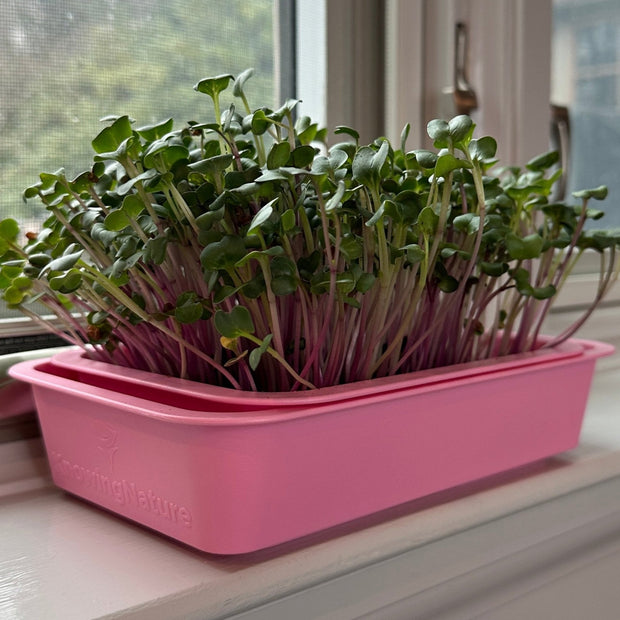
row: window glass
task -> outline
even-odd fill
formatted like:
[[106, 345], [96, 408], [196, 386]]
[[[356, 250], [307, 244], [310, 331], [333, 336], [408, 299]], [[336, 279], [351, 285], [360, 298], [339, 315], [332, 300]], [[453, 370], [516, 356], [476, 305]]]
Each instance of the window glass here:
[[553, 0], [553, 23], [552, 103], [567, 107], [570, 115], [571, 137], [571, 151], [568, 184], [568, 191], [605, 184], [609, 189], [609, 195], [602, 206], [607, 216], [592, 226], [620, 227], [620, 176], [617, 172], [617, 163], [620, 159], [620, 4], [613, 0]]
[[251, 66], [256, 70], [246, 89], [251, 106], [275, 105], [273, 0], [109, 0], [3, 0], [0, 4], [0, 93], [0, 188], [0, 218], [15, 217], [28, 229], [36, 229], [46, 213], [35, 201], [25, 206], [21, 197], [24, 189], [37, 181], [39, 172], [65, 168], [68, 176], [79, 173], [88, 165], [92, 153], [90, 142], [102, 127], [100, 119], [108, 115], [129, 114], [140, 126], [173, 117], [179, 126], [189, 120], [210, 120], [211, 110], [208, 98], [193, 91], [192, 86], [204, 77], [224, 73], [236, 74]]
[[260, 105], [273, 104], [273, 51], [272, 0], [219, 0], [199, 1], [177, 0], [54, 0], [3, 0], [0, 9], [0, 52], [4, 60], [0, 65], [3, 95], [0, 99], [0, 121], [3, 139], [0, 143], [1, 177], [0, 209], [3, 217], [17, 210], [28, 219], [38, 215], [35, 206], [23, 212], [20, 199], [23, 188], [36, 180], [38, 172], [63, 166], [71, 174], [81, 171], [91, 154], [90, 141], [101, 127], [99, 119], [107, 115], [127, 113], [144, 125], [172, 116], [180, 122], [201, 119], [210, 112], [207, 98], [193, 92], [192, 87], [198, 80], [209, 75], [228, 72], [235, 74], [250, 66], [257, 70], [247, 89]]

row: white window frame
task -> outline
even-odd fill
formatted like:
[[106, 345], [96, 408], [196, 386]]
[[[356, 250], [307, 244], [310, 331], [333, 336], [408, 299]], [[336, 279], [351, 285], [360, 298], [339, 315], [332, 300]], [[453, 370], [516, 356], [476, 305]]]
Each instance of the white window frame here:
[[[448, 118], [455, 113], [452, 92], [455, 24], [460, 20], [469, 26], [469, 79], [477, 94], [479, 108], [472, 113], [480, 133], [492, 135], [498, 139], [500, 160], [507, 164], [523, 164], [535, 155], [549, 150], [551, 81], [552, 0], [391, 0], [387, 0], [387, 66], [386, 123], [388, 137], [395, 141], [406, 119], [416, 123], [422, 132], [427, 120], [438, 117]], [[554, 312], [570, 311], [583, 306], [594, 296], [598, 279], [598, 255], [593, 252], [591, 256], [584, 256], [579, 272], [569, 277], [554, 307]], [[608, 294], [605, 304], [620, 304], [620, 286], [616, 285]], [[612, 335], [620, 332], [618, 321], [609, 321]], [[419, 140], [419, 132], [414, 132], [414, 139]]]
[[[506, 164], [523, 164], [535, 155], [549, 150], [551, 81], [552, 0], [385, 0], [385, 46], [372, 49], [375, 3], [371, 0], [322, 0], [322, 14], [314, 17], [326, 27], [321, 51], [327, 58], [323, 91], [324, 121], [330, 127], [342, 123], [352, 125], [370, 140], [382, 133], [398, 144], [401, 130], [408, 121], [412, 127], [409, 141], [411, 148], [428, 143], [425, 133], [426, 121], [438, 117], [448, 118], [455, 113], [451, 90], [453, 77], [455, 23], [462, 21], [469, 26], [469, 79], [477, 94], [479, 108], [472, 113], [480, 134], [491, 134], [498, 139], [500, 160]], [[584, 256], [579, 272], [569, 277], [554, 307], [554, 312], [571, 311], [587, 304], [593, 297], [598, 279], [598, 256], [593, 251], [592, 256]], [[384, 72], [384, 94], [383, 107], [360, 87], [370, 80], [380, 83], [376, 65], [366, 63], [369, 53], [383, 60]], [[607, 296], [605, 304], [620, 304], [620, 286], [616, 285]], [[620, 327], [610, 320], [610, 332], [620, 333]], [[322, 78], [316, 73], [311, 76], [314, 81]]]

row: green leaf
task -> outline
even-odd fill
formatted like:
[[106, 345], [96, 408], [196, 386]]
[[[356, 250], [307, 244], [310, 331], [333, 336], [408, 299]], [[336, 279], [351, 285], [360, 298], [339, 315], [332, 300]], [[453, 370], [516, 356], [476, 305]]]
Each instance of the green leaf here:
[[382, 170], [385, 163], [389, 154], [390, 148], [390, 144], [387, 140], [383, 139], [380, 147], [373, 158], [372, 165], [373, 170], [377, 177], [382, 177]]
[[233, 89], [232, 91], [234, 96], [239, 97], [243, 96], [243, 88], [246, 82], [249, 78], [253, 76], [254, 72], [254, 68], [248, 68], [238, 75], [233, 84]]
[[416, 160], [421, 167], [427, 169], [434, 169], [436, 165], [438, 157], [437, 154], [431, 151], [423, 149], [412, 151], [415, 156]]
[[446, 177], [451, 172], [455, 170], [472, 166], [466, 161], [455, 157], [449, 153], [443, 153], [438, 157], [435, 169], [435, 174], [439, 177]]
[[16, 306], [20, 304], [26, 296], [25, 292], [17, 287], [13, 286], [9, 286], [4, 292], [4, 298], [9, 306]]
[[276, 169], [287, 164], [288, 161], [291, 154], [291, 148], [288, 141], [274, 143], [267, 157], [267, 167], [270, 169]]
[[245, 245], [241, 237], [234, 235], [225, 235], [221, 240], [208, 244], [202, 251], [200, 257], [202, 266], [206, 269], [211, 270], [216, 270], [234, 267], [236, 263], [244, 257], [246, 253]]
[[256, 370], [262, 356], [268, 349], [272, 340], [273, 336], [272, 334], [268, 334], [262, 341], [260, 346], [254, 349], [250, 352], [249, 359], [249, 363], [252, 370]]
[[112, 211], [105, 217], [104, 224], [107, 230], [117, 232], [122, 230], [129, 226], [130, 226], [130, 219], [122, 209], [117, 209]]
[[24, 202], [39, 195], [39, 193], [41, 190], [41, 184], [35, 184], [25, 189], [23, 193], [23, 198]]
[[11, 242], [15, 241], [19, 233], [19, 226], [16, 220], [9, 218], [0, 221], [0, 238], [5, 240]]
[[135, 145], [137, 139], [132, 135], [127, 138], [113, 151], [109, 151], [103, 152], [94, 156], [95, 162], [100, 162], [108, 160], [113, 160], [120, 161], [126, 158], [130, 157], [129, 153]]
[[420, 228], [423, 235], [428, 236], [434, 233], [438, 223], [439, 218], [432, 207], [428, 206], [423, 208], [418, 217], [417, 223]]
[[349, 272], [342, 272], [337, 275], [336, 282], [336, 286], [338, 291], [342, 294], [347, 295], [355, 290], [356, 285], [356, 281], [353, 273]]
[[252, 132], [256, 135], [261, 135], [265, 133], [268, 129], [271, 123], [271, 122], [267, 117], [264, 110], [259, 109], [254, 112], [252, 116], [251, 124], [251, 128]]
[[433, 119], [427, 125], [427, 132], [429, 136], [433, 141], [436, 148], [444, 148], [449, 145], [450, 131], [449, 124], [445, 120], [437, 119]]
[[32, 265], [36, 267], [41, 268], [45, 267], [51, 260], [50, 256], [44, 253], [36, 253], [28, 256], [28, 262]]
[[219, 304], [225, 300], [239, 291], [239, 288], [234, 287], [229, 285], [223, 285], [214, 293], [213, 297], [213, 301], [217, 304]]
[[536, 299], [541, 300], [547, 299], [553, 297], [557, 293], [557, 289], [552, 285], [547, 285], [549, 286], [537, 288], [533, 288], [532, 292], [532, 296]]
[[162, 264], [165, 259], [168, 242], [167, 238], [164, 236], [157, 236], [159, 237], [152, 238], [148, 240], [144, 247], [144, 254], [143, 254], [145, 262], [151, 262], [158, 265]]
[[580, 198], [586, 200], [592, 198], [599, 200], [603, 200], [607, 197], [608, 189], [606, 185], [601, 185], [596, 188], [577, 191], [572, 194], [575, 198]]
[[204, 309], [196, 294], [192, 291], [181, 294], [177, 300], [177, 304], [174, 313], [175, 319], [179, 322], [185, 324], [191, 324], [201, 319]]
[[245, 283], [242, 288], [243, 295], [247, 298], [251, 299], [255, 299], [259, 297], [266, 291], [266, 287], [263, 273], [259, 270], [257, 274], [250, 280]]
[[480, 227], [480, 216], [472, 213], [467, 213], [456, 216], [453, 221], [454, 228], [468, 234], [473, 234], [477, 233]]
[[520, 294], [526, 296], [531, 296], [533, 289], [529, 281], [529, 274], [528, 270], [521, 268], [515, 270], [511, 270], [510, 273], [515, 281], [515, 285]]
[[176, 162], [188, 158], [189, 154], [188, 150], [185, 146], [177, 144], [171, 144], [167, 139], [161, 139], [152, 143], [147, 149], [144, 155], [144, 165], [148, 168], [153, 168], [163, 172], [171, 169]]
[[79, 251], [65, 255], [59, 257], [49, 262], [45, 268], [46, 271], [66, 271], [74, 267], [81, 257], [83, 253], [83, 250], [79, 250]]
[[493, 137], [487, 136], [470, 142], [469, 147], [470, 156], [471, 156], [473, 160], [482, 161], [490, 160], [494, 158], [497, 150], [497, 142]]
[[213, 77], [204, 78], [194, 85], [194, 90], [204, 94], [206, 94], [213, 98], [217, 97], [217, 95], [228, 87], [230, 81], [234, 79], [234, 76], [230, 74], [224, 74]]
[[283, 119], [286, 114], [292, 112], [297, 105], [302, 101], [298, 99], [288, 98], [282, 106], [277, 110], [271, 114], [272, 118], [276, 119], [278, 122]]
[[233, 161], [234, 158], [232, 154], [223, 154], [221, 155], [217, 155], [191, 163], [187, 166], [192, 170], [204, 174], [216, 174], [227, 169]]
[[482, 261], [480, 263], [480, 268], [481, 272], [488, 275], [492, 277], [499, 277], [508, 271], [509, 266], [505, 263], [494, 263]]
[[116, 186], [116, 193], [120, 195], [125, 195], [133, 188], [135, 184], [142, 181], [145, 185], [156, 182], [161, 175], [154, 169], [148, 169], [123, 183]]
[[364, 293], [371, 289], [374, 284], [376, 280], [376, 276], [374, 274], [365, 272], [361, 274], [357, 280], [356, 284], [356, 288], [360, 293]]
[[454, 143], [460, 142], [465, 139], [473, 128], [474, 124], [470, 116], [466, 115], [459, 115], [449, 120], [448, 126], [449, 134]]
[[296, 266], [294, 262], [289, 258], [285, 256], [279, 255], [275, 255], [272, 259], [270, 263], [270, 271], [274, 277], [282, 275], [289, 275], [293, 276], [296, 275]]
[[527, 162], [526, 167], [528, 170], [535, 171], [542, 171], [546, 170], [559, 162], [559, 153], [556, 151], [550, 151], [539, 155], [533, 158]]
[[539, 235], [535, 233], [526, 236], [522, 238], [511, 232], [506, 235], [506, 247], [509, 254], [514, 260], [526, 260], [539, 257], [543, 248], [544, 242], [543, 238]]
[[362, 238], [352, 234], [345, 234], [341, 240], [340, 249], [342, 253], [349, 261], [353, 261], [361, 257], [363, 254]]
[[282, 213], [280, 221], [284, 232], [290, 232], [295, 227], [296, 223], [296, 217], [294, 209], [288, 209], [283, 213]]
[[377, 179], [373, 164], [376, 152], [374, 149], [368, 146], [363, 146], [357, 150], [353, 159], [352, 168], [353, 177], [362, 184], [368, 187], [376, 185]]
[[400, 139], [401, 150], [403, 154], [404, 153], [406, 152], [406, 142], [408, 138], [410, 131], [411, 127], [410, 123], [406, 123], [406, 124], [401, 132]]
[[210, 230], [215, 223], [222, 220], [225, 215], [225, 209], [222, 205], [222, 207], [216, 210], [212, 211], [208, 211], [202, 214], [196, 219], [196, 223], [199, 228], [204, 231]]
[[109, 276], [115, 283], [120, 284], [119, 280], [123, 282], [123, 284], [128, 281], [127, 274], [127, 270], [128, 266], [126, 261], [122, 259], [118, 259], [113, 263], [109, 272]]
[[334, 131], [334, 134], [345, 134], [353, 137], [355, 141], [359, 141], [360, 136], [358, 132], [354, 129], [350, 127], [341, 125], [343, 126], [337, 126]]
[[385, 215], [389, 217], [394, 221], [398, 223], [403, 223], [403, 209], [401, 205], [389, 199], [383, 201]]
[[[308, 145], [316, 138], [318, 131], [318, 124], [313, 123], [305, 126], [303, 130], [298, 129], [296, 124], [297, 139], [301, 145]], [[308, 119], [308, 117], [302, 117], [302, 119]]]
[[438, 288], [443, 292], [450, 293], [456, 291], [458, 287], [458, 281], [453, 277], [449, 275], [445, 274], [439, 280], [437, 284]]
[[365, 224], [367, 227], [371, 227], [379, 223], [383, 217], [385, 210], [385, 203], [382, 203], [379, 208]]
[[255, 329], [250, 312], [243, 306], [235, 306], [229, 313], [219, 309], [214, 316], [214, 324], [219, 334], [227, 338], [234, 339], [247, 334], [253, 334]]
[[54, 277], [49, 280], [50, 288], [64, 294], [69, 294], [80, 288], [82, 281], [82, 273], [77, 269], [72, 269], [62, 275]]
[[263, 206], [256, 214], [252, 220], [248, 229], [247, 235], [253, 235], [259, 230], [261, 226], [267, 222], [273, 213], [273, 205], [280, 199], [276, 197], [276, 198], [271, 201]]
[[291, 160], [292, 166], [299, 168], [304, 168], [312, 164], [316, 153], [315, 148], [310, 145], [302, 145], [295, 148], [291, 153]]
[[337, 148], [333, 148], [330, 152], [329, 158], [328, 158], [331, 169], [334, 171], [342, 167], [347, 161], [349, 157], [347, 153], [343, 150]]
[[268, 170], [261, 174], [255, 181], [257, 183], [265, 183], [275, 181], [287, 181], [288, 179], [287, 175], [283, 173], [283, 168], [276, 170]]
[[280, 256], [284, 254], [284, 249], [280, 246], [273, 246], [265, 250], [255, 250], [250, 252], [246, 254], [235, 263], [235, 267], [240, 267], [246, 264], [252, 260], [264, 261], [264, 257], [271, 256]]
[[471, 253], [464, 250], [460, 250], [455, 244], [447, 244], [442, 249], [440, 253], [441, 257], [445, 259], [448, 259], [456, 255], [464, 259], [468, 259], [471, 257]]
[[416, 263], [422, 261], [426, 256], [425, 252], [421, 246], [417, 244], [409, 244], [404, 246], [400, 249], [406, 252], [408, 261], [412, 263]]
[[87, 320], [89, 325], [101, 325], [105, 323], [109, 317], [109, 313], [104, 311], [99, 311], [97, 312], [93, 312], [88, 315]]
[[92, 146], [96, 153], [100, 154], [104, 153], [115, 152], [128, 138], [132, 136], [132, 129], [129, 117], [125, 115], [117, 118], [111, 125], [103, 129], [92, 141]]
[[327, 213], [331, 213], [340, 206], [343, 198], [345, 194], [345, 184], [342, 180], [338, 182], [338, 184], [335, 192], [328, 200], [325, 205], [325, 209]]
[[288, 275], [281, 275], [272, 279], [271, 284], [271, 288], [274, 294], [278, 296], [285, 296], [294, 293], [297, 289], [298, 283], [295, 277]]
[[144, 203], [138, 194], [128, 194], [124, 199], [122, 204], [122, 208], [129, 218], [135, 219], [144, 211], [145, 207]]
[[317, 175], [326, 175], [333, 171], [329, 161], [328, 157], [322, 155], [317, 157], [313, 161], [311, 171]]
[[139, 135], [149, 142], [159, 139], [172, 131], [173, 125], [173, 118], [170, 118], [160, 123], [144, 126], [136, 129]]
[[259, 364], [262, 356], [262, 352], [257, 348], [251, 351], [248, 359], [251, 369], [255, 371]]
[[25, 261], [22, 259], [16, 259], [18, 260], [6, 261], [2, 262], [2, 275], [7, 278], [12, 279], [16, 278], [21, 274], [23, 269], [25, 265]]
[[352, 160], [355, 155], [357, 148], [355, 144], [351, 142], [343, 142], [332, 145], [330, 152], [341, 151], [347, 155], [347, 159], [351, 159]]

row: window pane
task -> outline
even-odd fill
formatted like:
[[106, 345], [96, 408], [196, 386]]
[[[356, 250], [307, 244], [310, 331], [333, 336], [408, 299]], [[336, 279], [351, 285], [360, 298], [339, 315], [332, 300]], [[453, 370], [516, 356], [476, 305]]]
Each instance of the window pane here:
[[609, 196], [603, 204], [607, 216], [599, 222], [593, 222], [594, 226], [620, 227], [620, 180], [616, 162], [620, 161], [620, 3], [614, 0], [553, 0], [554, 14], [552, 85], [552, 103], [569, 107], [572, 136], [570, 174], [568, 181], [568, 191], [605, 184], [609, 189]]
[[0, 101], [0, 188], [0, 218], [11, 216], [21, 221], [26, 228], [36, 228], [46, 212], [34, 202], [24, 205], [21, 196], [24, 188], [36, 182], [40, 172], [65, 168], [69, 177], [88, 166], [92, 153], [90, 142], [102, 127], [99, 119], [108, 115], [129, 114], [139, 126], [173, 117], [179, 127], [188, 120], [211, 121], [210, 99], [191, 89], [201, 78], [222, 73], [236, 74], [251, 66], [256, 70], [246, 89], [250, 103], [256, 107], [275, 104], [273, 0], [130, 0], [3, 0], [0, 6], [0, 82], [2, 86]]
[[3, 59], [0, 68], [4, 95], [0, 100], [0, 121], [2, 125], [0, 207], [2, 216], [21, 208], [21, 189], [37, 180], [38, 172], [65, 167], [69, 175], [80, 171], [90, 157], [90, 141], [101, 128], [99, 119], [107, 115], [128, 113], [142, 125], [172, 117], [180, 122], [203, 119], [210, 111], [207, 98], [192, 91], [192, 86], [204, 76], [230, 72], [235, 74], [252, 65], [257, 71], [247, 88], [260, 105], [273, 104], [273, 51], [272, 0], [214, 0], [204, 1], [172, 0], [134, 0], [127, 2], [116, 0], [4, 0], [0, 8], [0, 47]]

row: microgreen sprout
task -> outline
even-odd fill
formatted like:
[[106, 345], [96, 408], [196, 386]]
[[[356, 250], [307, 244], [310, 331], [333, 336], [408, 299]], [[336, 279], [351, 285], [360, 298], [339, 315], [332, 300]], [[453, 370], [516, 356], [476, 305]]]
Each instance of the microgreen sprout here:
[[[605, 187], [575, 193], [578, 204], [549, 202], [558, 158], [551, 152], [533, 159], [523, 168], [497, 169], [495, 139], [474, 136], [475, 125], [469, 116], [429, 122], [427, 129], [435, 150], [406, 150], [407, 126], [397, 149], [385, 138], [360, 146], [358, 132], [345, 126], [335, 130], [354, 141], [327, 146], [326, 132], [306, 117], [292, 118], [297, 101], [289, 100], [280, 109], [251, 108], [243, 87], [252, 74], [250, 69], [236, 78], [228, 74], [202, 80], [194, 88], [211, 99], [217, 121], [174, 128], [172, 120], [138, 128], [128, 116], [113, 117], [91, 143], [95, 152], [90, 169], [70, 180], [62, 171], [40, 174], [40, 180], [25, 191], [25, 198], [41, 200], [50, 214], [39, 233], [28, 233], [22, 243], [18, 224], [10, 218], [0, 222], [0, 289], [7, 303], [87, 350], [92, 357], [122, 365], [238, 389], [284, 391], [328, 386], [533, 350], [540, 346], [541, 328], [555, 298], [580, 257], [587, 251], [601, 254], [600, 284], [590, 307], [575, 324], [550, 342], [557, 343], [571, 336], [598, 305], [618, 275], [616, 256], [620, 231], [586, 229], [585, 221], [603, 216], [589, 204], [606, 196]], [[228, 91], [239, 104], [221, 109], [222, 92]]]

